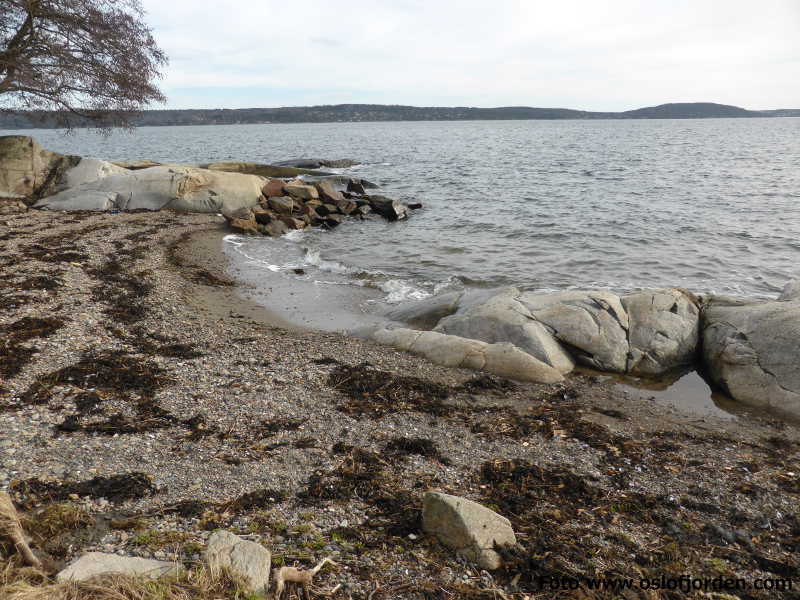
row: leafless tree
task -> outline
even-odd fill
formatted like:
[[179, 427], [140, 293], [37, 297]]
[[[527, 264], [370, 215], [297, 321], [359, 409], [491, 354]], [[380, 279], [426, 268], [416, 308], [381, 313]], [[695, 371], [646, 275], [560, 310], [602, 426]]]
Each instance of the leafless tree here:
[[156, 84], [161, 68], [167, 64], [166, 54], [156, 45], [150, 29], [143, 20], [143, 10], [139, 0], [0, 0], [0, 111], [25, 111], [29, 115], [38, 115], [62, 127], [91, 124], [103, 129], [114, 126], [131, 127], [134, 115], [150, 103], [166, 101]]

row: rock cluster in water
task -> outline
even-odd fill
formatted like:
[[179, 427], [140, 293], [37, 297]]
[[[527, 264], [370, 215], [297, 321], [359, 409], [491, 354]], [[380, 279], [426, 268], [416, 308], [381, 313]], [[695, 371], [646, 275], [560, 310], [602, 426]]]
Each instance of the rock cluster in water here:
[[278, 237], [292, 230], [316, 226], [331, 228], [336, 227], [347, 217], [365, 218], [369, 214], [374, 212], [391, 221], [406, 219], [409, 213], [409, 205], [378, 195], [367, 195], [363, 181], [356, 179], [343, 180], [334, 178], [311, 182], [299, 179], [286, 182], [280, 179], [269, 179], [263, 187], [257, 206], [242, 208], [224, 215], [231, 228], [244, 234], [259, 234]]

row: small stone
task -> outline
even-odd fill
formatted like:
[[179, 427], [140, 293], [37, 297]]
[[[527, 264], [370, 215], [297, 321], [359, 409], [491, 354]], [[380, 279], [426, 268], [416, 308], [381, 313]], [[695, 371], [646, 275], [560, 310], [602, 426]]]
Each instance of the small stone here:
[[143, 576], [154, 579], [172, 572], [176, 572], [180, 568], [176, 563], [132, 557], [119, 556], [115, 554], [95, 552], [88, 552], [56, 575], [57, 581], [82, 581], [101, 574], [110, 573], [119, 573], [128, 575]]
[[500, 555], [494, 550], [495, 546], [512, 546], [516, 544], [516, 537], [508, 519], [477, 503], [463, 498], [429, 490], [423, 497], [423, 530], [434, 535], [445, 545], [455, 550], [469, 560], [476, 562], [480, 567], [489, 570], [498, 569], [503, 565]]
[[255, 593], [266, 593], [269, 587], [269, 582], [271, 562], [271, 552], [259, 544], [245, 540], [228, 531], [216, 531], [209, 537], [205, 554], [206, 562], [212, 571], [224, 567], [228, 568], [242, 576]]

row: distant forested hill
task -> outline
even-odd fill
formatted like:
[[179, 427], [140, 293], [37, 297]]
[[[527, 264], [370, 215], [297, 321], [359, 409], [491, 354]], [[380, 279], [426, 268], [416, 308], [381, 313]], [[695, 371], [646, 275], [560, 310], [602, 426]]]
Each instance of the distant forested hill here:
[[[511, 107], [487, 108], [457, 107], [420, 107], [392, 105], [349, 104], [303, 107], [229, 109], [156, 110], [143, 112], [135, 121], [138, 126], [229, 124], [329, 122], [493, 120], [576, 119], [669, 119], [777, 117], [800, 116], [800, 110], [788, 109], [765, 111], [753, 111], [733, 106], [711, 103], [672, 103], [622, 112], [596, 112], [557, 108]], [[36, 127], [48, 127], [47, 114], [0, 113], [0, 129], [22, 129]]]

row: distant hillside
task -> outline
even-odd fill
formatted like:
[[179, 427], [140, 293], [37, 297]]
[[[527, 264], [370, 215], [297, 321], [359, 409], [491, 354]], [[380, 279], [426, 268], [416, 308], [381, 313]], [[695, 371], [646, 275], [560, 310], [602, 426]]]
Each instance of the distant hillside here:
[[779, 109], [775, 110], [758, 111], [767, 116], [774, 117], [800, 117], [800, 109]]
[[[139, 126], [233, 124], [398, 121], [514, 120], [591, 119], [661, 119], [738, 118], [800, 116], [800, 110], [786, 109], [767, 111], [753, 111], [733, 106], [711, 103], [672, 103], [622, 112], [596, 112], [557, 108], [513, 107], [483, 108], [461, 107], [420, 107], [393, 105], [349, 104], [303, 107], [228, 109], [158, 110], [146, 111], [134, 121]], [[13, 114], [0, 114], [0, 129], [23, 129], [35, 127], [48, 127], [46, 114], [37, 116], [39, 122], [32, 122], [32, 114], [17, 113]]]
[[711, 103], [670, 103], [657, 106], [638, 109], [619, 113], [619, 118], [672, 119], [721, 118], [760, 117], [764, 114], [734, 106]]

